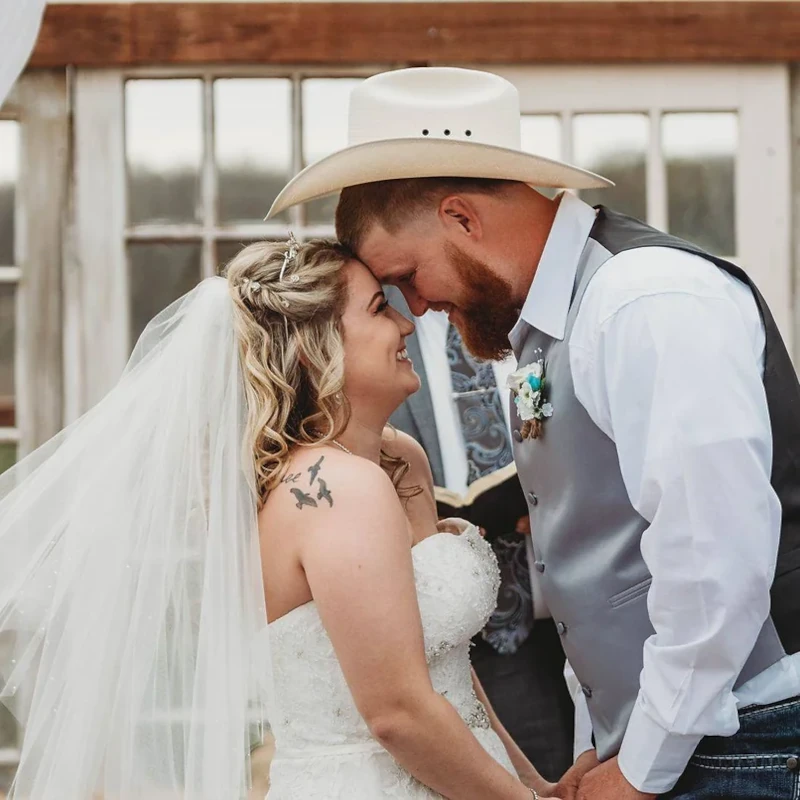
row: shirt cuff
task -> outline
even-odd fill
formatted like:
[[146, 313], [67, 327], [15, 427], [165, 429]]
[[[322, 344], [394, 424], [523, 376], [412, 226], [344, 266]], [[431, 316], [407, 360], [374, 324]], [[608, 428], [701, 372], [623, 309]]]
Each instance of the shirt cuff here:
[[653, 720], [644, 710], [640, 695], [634, 706], [618, 756], [618, 766], [629, 783], [640, 792], [659, 795], [669, 792], [681, 776], [703, 735], [670, 733]]
[[575, 698], [575, 715], [573, 756], [575, 761], [584, 752], [596, 749], [593, 740], [593, 728], [591, 719], [585, 697], [581, 694]]

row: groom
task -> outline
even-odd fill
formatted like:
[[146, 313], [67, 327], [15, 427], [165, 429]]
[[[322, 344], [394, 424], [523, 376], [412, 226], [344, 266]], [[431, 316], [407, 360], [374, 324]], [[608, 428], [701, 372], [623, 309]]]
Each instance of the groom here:
[[558, 796], [583, 799], [793, 797], [800, 768], [800, 385], [769, 308], [744, 272], [728, 262], [604, 207], [593, 209], [568, 192], [551, 201], [530, 186], [580, 189], [608, 182], [575, 167], [520, 152], [517, 91], [497, 75], [434, 67], [380, 74], [364, 82], [351, 96], [351, 145], [299, 174], [278, 197], [271, 212], [342, 188], [336, 232], [382, 281], [399, 286], [413, 314], [445, 309], [475, 356], [496, 359], [512, 348], [521, 368], [515, 376], [514, 451], [535, 534], [536, 566], [566, 654], [576, 708], [576, 763], [559, 785]]

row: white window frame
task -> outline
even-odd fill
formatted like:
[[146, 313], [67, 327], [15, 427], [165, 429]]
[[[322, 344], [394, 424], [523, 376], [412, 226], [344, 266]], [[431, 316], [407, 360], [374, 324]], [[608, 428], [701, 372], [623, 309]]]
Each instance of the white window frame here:
[[[0, 283], [7, 285], [19, 286], [21, 275], [19, 250], [21, 246], [19, 233], [20, 229], [20, 197], [19, 180], [15, 189], [15, 232], [14, 265], [0, 264]], [[0, 444], [13, 444], [18, 447], [20, 442], [19, 413], [17, 398], [19, 375], [15, 374], [15, 420], [17, 424], [12, 427], [0, 427]], [[0, 120], [16, 122], [21, 128], [18, 98], [18, 91], [14, 89], [6, 102], [0, 109]], [[20, 356], [20, 346], [19, 337], [15, 337], [15, 352], [14, 356], [15, 372], [19, 372], [18, 367]], [[12, 757], [4, 749], [0, 749], [0, 765], [5, 765], [9, 763], [6, 759]]]
[[[96, 402], [112, 387], [130, 355], [127, 244], [131, 242], [163, 243], [192, 241], [201, 243], [201, 279], [216, 274], [215, 243], [223, 241], [243, 241], [264, 238], [285, 238], [291, 229], [300, 239], [334, 235], [333, 225], [304, 224], [300, 207], [290, 209], [288, 221], [219, 225], [214, 218], [215, 181], [214, 154], [213, 81], [219, 78], [282, 78], [292, 81], [292, 175], [302, 169], [302, 114], [301, 81], [308, 78], [362, 78], [388, 68], [377, 64], [351, 68], [298, 68], [244, 67], [211, 64], [196, 68], [188, 67], [173, 68], [143, 67], [125, 70], [77, 70], [75, 86], [75, 212], [75, 235], [81, 272], [66, 283], [66, 371], [71, 375], [66, 394], [66, 420], [71, 421]], [[127, 225], [124, 123], [124, 85], [129, 79], [197, 79], [203, 81], [203, 148], [201, 178], [202, 219], [199, 223]]]
[[[19, 125], [19, 173], [15, 194], [15, 222], [14, 265], [0, 265], [0, 282], [16, 285], [15, 320], [15, 428], [0, 428], [0, 441], [17, 443], [19, 460], [56, 434], [62, 427], [63, 394], [61, 294], [63, 222], [67, 203], [69, 136], [69, 104], [66, 72], [62, 70], [39, 70], [22, 74], [0, 112], [0, 118], [15, 120]], [[0, 766], [17, 766], [19, 759], [19, 747], [0, 748]]]
[[[211, 96], [214, 78], [289, 78], [294, 84], [293, 171], [299, 172], [302, 136], [299, 82], [306, 77], [365, 77], [388, 67], [377, 64], [348, 69], [248, 67], [209, 64], [199, 67], [77, 70], [75, 94], [75, 233], [80, 274], [66, 274], [65, 368], [70, 380], [66, 388], [66, 420], [71, 421], [110, 390], [129, 356], [128, 283], [126, 246], [128, 242], [199, 241], [202, 245], [202, 277], [215, 274], [215, 241], [283, 237], [292, 229], [300, 238], [332, 235], [332, 225], [303, 225], [300, 208], [291, 209], [288, 221], [240, 225], [215, 225], [212, 215], [214, 187], [212, 103], [204, 103], [204, 147], [201, 183], [204, 217], [198, 224], [127, 226], [124, 137], [124, 84], [127, 79], [195, 78], [203, 81], [206, 102]], [[787, 65], [728, 65], [559, 66], [491, 67], [492, 71], [510, 79], [519, 89], [523, 114], [556, 114], [563, 120], [563, 158], [571, 162], [570, 120], [577, 113], [645, 112], [657, 123], [663, 111], [735, 111], [738, 115], [738, 146], [735, 184], [736, 204], [737, 259], [748, 269], [769, 303], [791, 352], [793, 336], [792, 285], [790, 259], [789, 79]], [[648, 222], [664, 229], [667, 204], [665, 168], [660, 149], [658, 124], [652, 124], [647, 162]]]
[[573, 163], [572, 117], [581, 113], [646, 113], [650, 118], [650, 137], [646, 163], [648, 222], [656, 228], [667, 230], [667, 192], [666, 171], [659, 138], [661, 114], [669, 112], [731, 111], [738, 114], [738, 140], [735, 175], [736, 261], [745, 268], [767, 300], [790, 353], [793, 349], [794, 328], [791, 253], [790, 120], [789, 68], [786, 64], [728, 65], [689, 65], [507, 67], [491, 69], [515, 83], [519, 91], [523, 114], [554, 114], [562, 119], [562, 159]]

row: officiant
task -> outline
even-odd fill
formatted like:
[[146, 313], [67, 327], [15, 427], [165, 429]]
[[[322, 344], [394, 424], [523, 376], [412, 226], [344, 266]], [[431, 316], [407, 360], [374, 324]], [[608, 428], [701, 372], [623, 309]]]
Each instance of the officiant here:
[[[494, 709], [506, 729], [545, 778], [556, 782], [572, 764], [574, 707], [563, 676], [565, 658], [554, 623], [537, 582], [526, 501], [516, 476], [511, 476], [510, 487], [497, 500], [497, 518], [504, 520], [501, 531], [490, 523], [482, 524], [497, 556], [502, 575], [497, 609], [484, 630], [473, 639], [472, 663]], [[463, 496], [475, 482], [513, 463], [510, 435], [507, 378], [516, 366], [513, 357], [501, 362], [481, 362], [469, 354], [444, 312], [431, 311], [415, 320], [416, 333], [406, 339], [407, 349], [423, 386], [394, 413], [390, 423], [418, 440], [429, 456], [435, 484]], [[385, 287], [391, 305], [409, 314], [401, 293], [395, 287]], [[510, 506], [517, 525], [506, 523]]]

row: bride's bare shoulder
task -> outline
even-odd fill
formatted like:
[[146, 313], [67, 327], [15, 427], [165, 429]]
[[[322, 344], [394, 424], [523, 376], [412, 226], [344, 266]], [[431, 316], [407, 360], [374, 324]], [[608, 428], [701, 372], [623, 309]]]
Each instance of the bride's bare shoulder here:
[[280, 514], [284, 521], [297, 520], [304, 523], [308, 523], [321, 516], [329, 517], [356, 504], [362, 504], [366, 497], [383, 497], [391, 492], [391, 482], [379, 466], [365, 459], [352, 456], [332, 446], [320, 446], [309, 448], [298, 448], [288, 459], [285, 470], [278, 485], [272, 490], [264, 508], [270, 514]]

